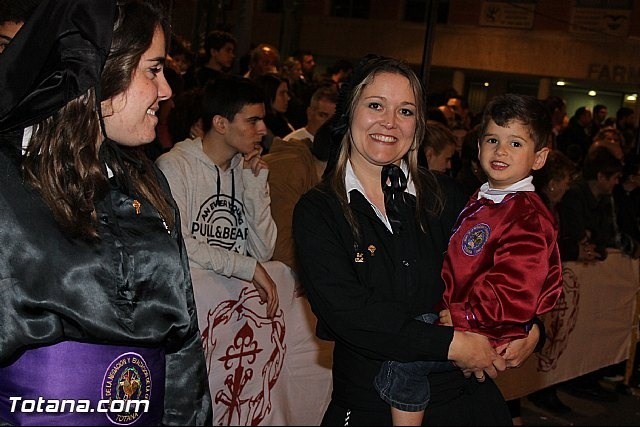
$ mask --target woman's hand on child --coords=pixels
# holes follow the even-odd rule
[[[449,348],[448,358],[455,363],[455,365],[462,369],[468,378],[473,372],[477,379],[481,380],[485,372],[489,377],[493,378],[497,377],[499,371],[504,371],[506,368],[506,363],[503,357],[497,353],[490,343],[486,336],[472,332],[454,331],[454,336]]]

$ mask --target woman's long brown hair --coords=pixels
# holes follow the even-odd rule
[[[99,118],[99,102],[125,92],[131,83],[134,72],[143,54],[150,46],[156,28],[162,28],[168,41],[168,23],[161,12],[145,2],[134,0],[119,3],[118,16],[115,22],[111,49],[101,76],[99,101],[93,88],[80,97],[70,102],[55,114],[36,125],[22,163],[25,180],[39,192],[60,226],[67,235],[93,241],[99,239],[98,226],[95,203],[106,195],[109,190],[108,178],[104,175],[102,162],[99,157],[100,145],[104,139]],[[167,196],[160,186],[153,164],[139,147],[134,148],[120,147],[137,162],[114,162],[108,165],[116,177],[129,182],[134,192],[152,204],[171,229],[175,226],[175,213]]]

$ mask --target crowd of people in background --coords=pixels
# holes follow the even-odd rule
[[[167,116],[168,128],[192,129],[197,117],[179,110],[194,103],[177,102],[185,93],[188,98],[199,97],[207,82],[236,73],[254,80],[264,91],[266,135],[261,139],[262,151],[271,170],[269,179],[272,195],[272,210],[279,232],[274,257],[297,270],[291,231],[292,210],[299,198],[321,180],[329,154],[329,136],[315,143],[314,136],[334,114],[340,90],[355,68],[349,60],[340,59],[320,73],[316,69],[316,59],[310,50],[301,50],[286,58],[281,56],[277,47],[266,43],[259,44],[240,58],[240,67],[234,66],[236,44],[232,34],[217,30],[205,37],[204,49],[199,55],[190,51],[188,61],[180,57],[186,48],[179,38],[173,40],[181,47],[170,51],[168,64],[190,64],[188,69],[175,68],[182,80],[176,83],[172,112]],[[606,105],[581,106],[569,116],[563,98],[551,96],[542,101],[551,116],[552,130],[548,143],[549,163],[535,173],[536,188],[556,216],[559,226],[559,243],[563,261],[601,262],[606,256],[606,247],[615,247],[636,258],[640,255],[640,196],[638,172],[638,135],[634,111],[627,107],[619,107],[612,116]],[[478,159],[481,111],[473,112],[464,96],[452,89],[427,98],[434,101],[427,105],[425,135],[419,149],[419,164],[438,174],[448,175],[468,198],[472,196],[487,179]],[[597,383],[603,376],[620,379],[620,367],[613,368],[568,382],[566,388],[579,396],[600,400],[610,400],[615,397]],[[556,386],[528,396],[533,403],[554,413],[561,414],[572,410],[556,395]],[[161,143],[161,151],[166,151],[185,136],[184,131],[169,144]],[[514,421],[518,421],[518,402],[512,401],[511,406]],[[180,125],[170,123],[182,120]]]
[[[289,57],[283,58],[276,46],[268,43],[260,43],[241,56],[236,52],[237,42],[230,32],[215,29],[204,37],[203,46],[195,52],[184,38],[176,34],[172,36],[166,64],[167,79],[173,90],[172,98],[164,102],[159,113],[158,138],[146,149],[150,158],[155,159],[187,136],[193,136],[192,127],[198,120],[197,104],[205,87],[216,80],[234,75],[238,75],[251,79],[261,87],[265,94],[267,132],[262,142],[264,155],[268,153],[274,137],[287,139],[296,138],[311,138],[323,122],[329,119],[334,112],[339,89],[348,78],[354,66],[349,60],[339,59],[325,69],[324,73],[317,72],[314,54],[307,50],[299,50]]]
[[[553,129],[548,145],[551,150],[547,164],[534,174],[534,183],[556,215],[559,227],[559,244],[562,261],[577,261],[596,265],[607,257],[607,248],[617,248],[627,255],[636,259],[640,256],[640,243],[638,232],[640,228],[640,192],[638,188],[638,130],[634,111],[628,107],[619,107],[612,116],[605,105],[581,106],[569,117],[565,101],[556,95],[543,100],[552,118]],[[469,127],[476,120],[469,113],[464,117],[460,114],[459,97],[453,96],[443,103],[430,109],[427,129],[431,128],[432,138],[424,140],[424,157],[430,168],[448,174],[465,187],[470,196],[486,179],[478,163],[477,138],[478,125]],[[533,404],[556,415],[567,414],[573,410],[556,394],[560,388],[573,395],[596,401],[613,401],[617,399],[616,393],[601,385],[601,379],[621,383],[624,372],[624,363],[603,369],[536,392],[527,397]],[[451,158],[449,146],[455,138],[455,131],[463,128],[462,142]],[[510,401],[514,422],[518,422],[519,401]],[[632,382],[638,383],[638,369],[636,361]],[[447,138],[442,137],[443,125],[448,129]]]

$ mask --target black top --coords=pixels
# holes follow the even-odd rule
[[[640,242],[640,187],[628,192],[624,188],[621,183],[614,188],[614,198],[616,205],[617,218],[620,231],[626,234],[638,242]]]
[[[213,82],[222,77],[226,77],[226,74],[220,71],[204,66],[196,70],[195,79],[196,83],[199,87],[204,88],[209,82]]]
[[[610,197],[606,196],[598,199],[592,193],[587,182],[579,181],[567,190],[558,206],[560,228],[558,242],[562,261],[574,261],[578,259],[579,251],[579,242],[585,237],[586,233],[590,234],[590,242],[596,245],[595,249],[601,260],[606,258],[606,247],[615,247],[615,232],[613,222],[613,212]]]
[[[592,141],[592,135],[588,135],[588,129],[580,125],[575,118],[571,118],[568,127],[557,138],[558,149],[568,156],[572,160],[577,163],[582,164],[585,158]]]
[[[313,310],[318,319],[317,336],[335,341],[333,375],[334,382],[333,399],[346,407],[376,410],[387,408],[373,387],[373,380],[384,360],[410,361],[421,360],[446,360],[453,333],[453,328],[426,324],[413,318],[419,314],[434,311],[434,305],[440,300],[444,287],[440,274],[444,253],[456,218],[467,199],[453,187],[451,178],[443,176],[437,178],[443,187],[446,200],[442,215],[428,217],[426,233],[417,224],[411,207],[404,206],[402,233],[392,234],[377,216],[368,201],[358,191],[352,191],[350,205],[361,230],[360,239],[356,240],[334,193],[321,184],[304,195],[295,208],[293,226],[298,258],[300,265],[300,279],[306,291]],[[451,387],[451,381],[436,381],[437,386]],[[463,377],[457,371],[438,375]],[[432,183],[435,178],[429,172],[423,177]],[[426,204],[433,204],[433,194],[430,194]]]
[[[206,371],[185,247],[179,229],[167,230],[157,211],[142,198],[137,215],[132,199],[116,187],[96,204],[101,242],[93,244],[64,236],[48,208],[37,193],[24,185],[17,164],[0,152],[0,293],[3,299],[0,314],[0,366],[6,366],[20,356],[25,349],[69,340],[91,343],[163,348],[166,353],[166,380],[163,424],[196,424],[211,423],[211,406]],[[168,192],[168,185],[160,172],[156,172]],[[180,223],[177,208],[175,225]]]
[[[267,114],[264,119],[264,121],[268,129],[272,132],[274,136],[283,138],[293,131],[293,127],[289,123],[285,115],[277,112],[271,114]]]

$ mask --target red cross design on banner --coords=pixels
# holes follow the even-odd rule
[[[271,400],[271,392],[280,375],[286,351],[284,343],[285,325],[282,310],[273,320],[264,316],[265,306],[260,303],[257,291],[253,288],[243,287],[236,300],[224,300],[208,312],[206,329],[202,329],[202,337],[209,376],[212,371],[218,376],[224,376],[224,381],[217,390],[212,389],[211,393],[214,405],[225,407],[225,411],[216,411],[214,423],[218,425],[258,425],[272,409]]]

